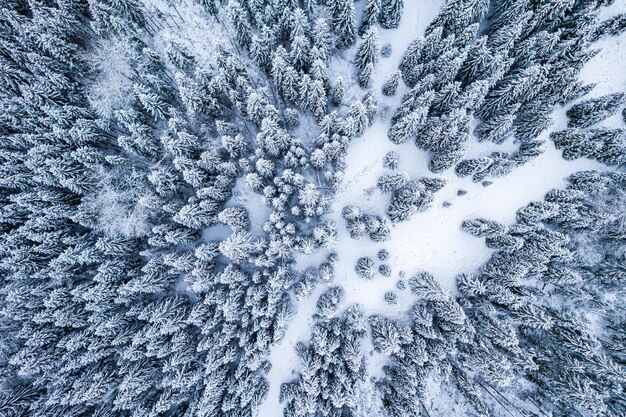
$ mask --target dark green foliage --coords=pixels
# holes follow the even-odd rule
[[[356,22],[354,6],[352,0],[329,0],[329,6],[331,11],[333,30],[336,36],[336,47],[340,49],[344,49],[353,45],[356,40]]]
[[[378,42],[378,34],[376,28],[369,28],[364,35],[364,39],[357,51],[355,58],[355,62],[357,78],[359,80],[359,84],[362,88],[366,88],[368,86],[370,79],[372,70],[377,56]]]
[[[387,79],[383,85],[381,90],[384,95],[389,96],[395,96],[399,83],[400,75],[401,75],[399,71],[396,71]]]
[[[557,149],[562,149],[564,158],[569,160],[583,157],[595,159],[608,165],[621,165],[626,163],[626,131],[623,129],[611,129],[602,128],[584,131],[575,129],[567,129],[563,131],[551,133],[550,137],[554,142]]]
[[[359,35],[363,35],[372,27],[379,21],[379,16],[381,9],[381,0],[367,0],[365,6],[361,23],[359,27]]]
[[[592,36],[592,40],[597,40],[603,37],[608,36],[617,36],[626,30],[626,13],[621,13],[601,23],[595,30]]]
[[[379,19],[381,26],[386,29],[389,29],[398,27],[402,14],[404,6],[404,0],[381,0],[380,11],[380,15]]]
[[[588,100],[573,106],[566,113],[569,119],[568,123],[568,127],[579,128],[583,128],[591,126],[613,115],[626,101],[626,94],[620,93],[614,93],[595,99]]]

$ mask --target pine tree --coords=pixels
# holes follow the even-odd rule
[[[340,49],[345,49],[353,45],[356,40],[356,20],[354,6],[352,0],[329,0],[329,6],[331,11],[333,30],[336,36],[336,47]]]
[[[358,259],[358,260],[355,266],[355,271],[359,277],[368,280],[372,279],[374,276],[376,271],[374,262],[371,258],[367,257],[362,257]]]
[[[381,264],[378,269],[378,271],[382,276],[387,277],[391,276],[391,269],[389,265],[385,264]],[[389,297],[394,301],[388,303],[392,304],[397,304],[397,296],[393,295],[396,297]],[[387,302],[387,297],[385,294],[385,299]]]
[[[390,169],[394,170],[398,168],[399,164],[399,155],[394,151],[390,151],[384,156],[383,161],[383,166]]]
[[[291,60],[296,70],[301,70],[309,67],[309,58],[310,46],[308,38],[304,35],[298,35],[292,39],[291,46]]]
[[[325,291],[319,298],[316,305],[317,309],[317,314],[326,319],[330,318],[337,310],[338,306],[344,298],[344,291],[342,287],[334,286]]]
[[[401,75],[400,71],[396,71],[383,83],[381,91],[386,96],[395,96],[399,83],[400,75]]]
[[[167,104],[159,94],[150,90],[150,88],[140,84],[135,84],[134,88],[138,99],[149,115],[156,120],[162,120],[166,118],[168,114]]]
[[[176,67],[182,71],[187,71],[192,69],[195,64],[195,59],[184,46],[176,42],[170,42],[166,50],[166,53],[168,57]]]
[[[344,81],[342,77],[338,77],[335,81],[332,88],[332,101],[335,106],[339,106],[341,103],[343,99],[345,92],[345,86]]]
[[[331,33],[326,19],[320,17],[314,21],[312,30],[313,46],[315,48],[319,51],[320,57],[325,60],[327,59],[333,46],[333,41]]]
[[[512,106],[500,115],[485,121],[476,128],[475,132],[481,140],[488,140],[497,143],[501,143],[509,137],[514,135],[514,131],[513,124],[516,117],[516,113],[520,106],[519,104]]]
[[[394,119],[388,133],[389,139],[396,144],[402,143],[415,136],[426,121],[428,114],[430,102],[432,99],[432,94],[429,94],[419,100],[419,107],[404,114],[397,114]]]
[[[397,28],[399,24],[402,14],[404,6],[404,0],[382,0],[380,10],[381,8],[380,17],[379,16],[381,27],[388,29]]]
[[[231,227],[235,231],[245,231],[249,229],[250,223],[248,211],[243,207],[232,207],[223,209],[218,215],[219,221]]]
[[[356,54],[355,62],[357,77],[362,88],[366,88],[369,83],[373,67],[376,58],[378,46],[378,33],[376,28],[369,28],[365,34],[363,43],[359,47]]]
[[[246,11],[239,0],[229,0],[227,7],[227,14],[230,22],[235,32],[236,41],[239,46],[245,49],[249,49],[252,39],[250,25],[246,15]]]
[[[620,93],[614,93],[596,99],[592,99],[573,106],[566,112],[569,119],[568,123],[568,127],[574,127],[583,128],[591,126],[607,118],[615,113],[621,105],[626,102],[626,94]]]
[[[381,9],[381,0],[367,0],[364,10],[361,24],[358,32],[361,36],[365,34],[371,27],[375,26],[378,22]]]
[[[391,174],[386,174],[378,178],[377,185],[383,193],[390,193],[400,188],[406,184],[409,179],[409,175],[403,172]]]
[[[254,253],[255,245],[250,234],[243,231],[236,231],[224,241],[220,242],[219,247],[221,253],[225,256],[236,262],[241,262],[251,257]]]

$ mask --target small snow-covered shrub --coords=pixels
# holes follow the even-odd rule
[[[391,269],[389,265],[387,264],[381,264],[378,269],[379,273],[383,276],[385,277],[389,277],[391,274]]]
[[[398,153],[394,151],[390,151],[384,156],[383,161],[383,166],[390,169],[394,170],[398,168],[399,161],[399,157]]]
[[[398,303],[398,298],[397,296],[394,292],[390,291],[386,291],[384,295],[384,299],[387,304],[394,305]]]
[[[381,56],[386,58],[390,56],[392,52],[392,48],[391,44],[387,43],[381,47],[381,48],[380,52]]]

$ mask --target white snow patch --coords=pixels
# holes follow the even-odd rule
[[[315,313],[316,305],[316,301],[325,289],[323,285],[318,285],[313,292],[308,298],[297,303],[298,310],[296,314],[292,319],[286,332],[282,340],[272,350],[269,360],[272,365],[267,377],[270,386],[267,398],[261,405],[259,409],[259,417],[277,417],[282,415],[282,406],[279,401],[280,385],[284,382],[288,382],[295,378],[297,369],[299,368],[299,360],[294,349],[295,345],[299,342],[308,342],[310,331],[314,322],[313,314]]]
[[[344,287],[348,304],[358,302],[364,306],[366,311],[389,314],[405,309],[412,298],[394,289],[398,271],[404,271],[408,277],[420,269],[434,274],[444,289],[454,292],[456,275],[474,271],[487,260],[492,252],[481,241],[460,230],[462,220],[485,217],[507,224],[514,223],[516,210],[534,200],[541,200],[548,190],[565,186],[565,178],[574,172],[592,169],[605,170],[604,165],[585,159],[570,161],[563,160],[559,152],[549,141],[543,154],[504,177],[493,179],[493,184],[485,187],[466,178],[458,178],[451,169],[438,176],[448,181],[445,187],[436,194],[431,207],[408,220],[394,226],[389,241],[377,245],[367,238],[352,240],[345,228],[346,223],[341,216],[341,209],[348,204],[358,205],[367,213],[383,215],[391,198],[376,188],[377,178],[388,170],[383,167],[382,158],[390,149],[400,153],[400,170],[409,173],[412,179],[436,176],[427,169],[427,155],[410,143],[395,145],[386,138],[386,125],[377,123],[368,130],[364,136],[350,145],[344,182],[336,195],[329,217],[338,224],[337,252],[339,257],[339,264],[336,269],[336,282]],[[367,282],[355,275],[354,269],[357,259],[362,256],[376,257],[377,250],[386,248],[390,254],[389,262],[394,274],[389,278],[378,276]],[[383,299],[384,291],[393,290],[399,295],[399,306],[388,306]],[[467,191],[466,195],[458,197],[457,193],[461,189]],[[442,206],[444,201],[451,203],[449,207]]]
[[[239,177],[233,191],[233,195],[226,205],[226,207],[241,206],[247,208],[250,219],[250,233],[254,235],[259,235],[263,233],[262,229],[265,222],[267,222],[272,211],[272,208],[264,204],[262,196],[252,191],[245,182],[245,178]]]
[[[604,37],[594,44],[593,49],[598,49],[601,51],[583,66],[578,78],[588,83],[596,83],[595,87],[589,94],[590,97],[597,97],[608,94],[618,92],[626,92],[626,71],[624,70],[626,59],[626,32],[622,32],[619,36],[612,36]],[[600,21],[604,21],[621,13],[626,12],[626,2],[622,1],[616,1],[611,6],[601,9],[599,15]]]

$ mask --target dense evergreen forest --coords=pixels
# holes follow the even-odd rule
[[[626,79],[615,78],[607,92],[580,75],[610,41],[626,51],[626,7],[616,0],[25,0],[0,0],[0,416],[245,417],[626,416]],[[514,221],[503,222],[467,212],[455,228],[472,237],[466,251],[482,250],[486,257],[454,277],[452,285],[420,265],[418,229],[425,213],[439,211],[447,224],[451,190],[459,201],[524,169],[541,171],[540,158],[573,167],[561,184],[511,211]],[[414,233],[415,269],[403,268],[397,233]],[[360,142],[371,143],[377,166],[362,165],[350,150]],[[378,206],[350,191],[359,181],[353,172],[374,177],[364,191]],[[442,258],[437,262],[454,265],[459,260]],[[281,367],[289,370],[285,377],[274,377]],[[538,186],[528,180],[522,189]]]

